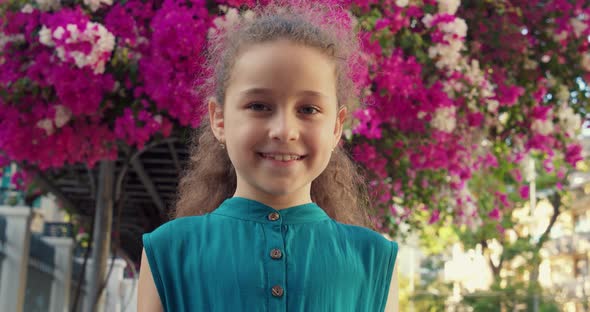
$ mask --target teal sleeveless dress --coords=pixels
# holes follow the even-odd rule
[[[152,232],[143,235],[144,248],[159,295],[165,311],[175,312],[186,311],[246,311],[251,312],[274,311],[384,311],[398,249],[397,244],[366,228],[338,223],[329,217],[320,207],[313,203],[278,210],[253,200],[236,197],[224,201],[216,210],[205,215],[179,218],[164,224]]]

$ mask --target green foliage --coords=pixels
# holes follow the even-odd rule
[[[420,241],[422,249],[426,254],[433,255],[438,255],[443,254],[446,249],[454,243],[459,241],[459,237],[454,226],[453,226],[449,217],[447,220],[439,223],[424,227],[420,233]]]
[[[539,311],[552,312],[560,311],[559,306],[551,296],[538,287],[531,288],[526,282],[517,282],[513,281],[508,283],[506,287],[501,287],[497,284],[493,285],[490,291],[482,291],[473,293],[465,296],[462,303],[467,306],[473,308],[473,312],[490,312],[513,311],[534,311],[533,308],[535,300],[538,300]]]

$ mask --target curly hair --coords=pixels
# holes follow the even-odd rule
[[[352,71],[358,63],[359,40],[354,29],[353,20],[347,11],[338,6],[317,2],[292,0],[288,3],[277,1],[267,5],[259,5],[249,12],[225,23],[223,28],[217,29],[211,33],[202,83],[198,88],[201,98],[215,98],[223,108],[225,97],[225,93],[233,66],[240,53],[253,44],[284,40],[314,48],[330,57],[336,64],[337,97],[339,105],[348,107],[358,101],[358,89],[353,80]],[[173,218],[205,214],[214,210],[226,199],[232,196],[236,189],[236,173],[227,153],[214,136],[208,120],[204,120],[194,135],[190,150],[190,158],[188,166],[181,179],[175,208],[172,213]],[[333,152],[327,168],[311,184],[311,198],[332,218],[343,223],[371,227],[367,212],[370,203],[363,177],[343,147],[339,146]]]

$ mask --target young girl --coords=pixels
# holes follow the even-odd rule
[[[205,87],[212,91],[208,105],[209,120],[204,122],[191,152],[190,168],[182,179],[174,220],[143,236],[144,247],[139,282],[138,311],[389,311],[396,300],[388,298],[397,251],[397,244],[366,228],[368,224],[363,208],[368,203],[361,179],[353,164],[339,146],[348,105],[355,101],[356,88],[351,78],[351,62],[358,47],[352,27],[342,23],[343,11],[316,3],[293,6],[269,5],[256,9],[253,18],[240,18],[213,37],[209,53],[211,78]]]

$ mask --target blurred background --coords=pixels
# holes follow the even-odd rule
[[[363,169],[373,201],[370,213],[374,229],[399,242],[399,311],[590,311],[590,133],[588,115],[590,91],[590,2],[573,0],[325,0],[346,10],[332,13],[341,31],[357,30],[362,47],[347,62],[358,90],[359,101],[351,109],[342,145]],[[166,221],[175,200],[178,181],[190,158],[189,146],[202,118],[203,95],[195,92],[204,82],[204,53],[211,39],[240,18],[250,18],[255,0],[0,0],[0,304],[3,311],[136,311],[137,280],[143,235]]]

